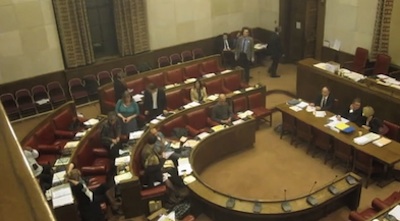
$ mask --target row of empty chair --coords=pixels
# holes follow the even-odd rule
[[[174,53],[169,56],[162,56],[157,59],[158,66],[159,68],[180,63],[204,57],[204,54],[202,49],[201,48],[197,48],[190,51],[191,50],[186,50],[180,53]]]

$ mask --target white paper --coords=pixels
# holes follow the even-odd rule
[[[142,101],[142,100],[144,96],[145,95],[140,94],[136,94],[132,96],[132,97],[135,102],[139,102]]]
[[[156,124],[160,123],[160,120],[156,118],[150,121],[151,124]]]
[[[288,108],[296,112],[303,110],[302,109],[296,106],[292,106]]]
[[[242,93],[238,90],[236,90],[232,93],[235,94],[239,94]]]
[[[232,122],[233,125],[237,125],[245,122],[244,120],[240,119],[236,120]]]
[[[165,85],[165,89],[169,89],[175,87],[175,85],[173,84],[167,84],[169,85]]]
[[[163,215],[157,220],[160,221],[174,221],[176,220],[175,215],[175,211],[170,212],[168,215]]]
[[[254,45],[254,49],[259,49],[257,50],[262,49],[263,49],[267,48],[267,44],[258,43]]]
[[[170,146],[174,149],[179,149],[180,147],[180,142],[172,142]]]
[[[166,117],[162,115],[160,115],[155,118],[159,120],[160,120],[160,121],[165,119]]]
[[[42,105],[50,102],[50,99],[42,99],[35,102],[36,103],[39,105]]]
[[[203,132],[199,134],[198,133],[197,137],[202,140],[203,139],[210,135],[210,134],[206,132]]]
[[[339,51],[341,46],[341,41],[337,39],[335,39],[331,46],[331,48],[337,51]]]
[[[143,130],[138,130],[140,131],[136,131],[129,134],[129,138],[130,140],[139,139],[141,137],[144,132]]]
[[[316,110],[315,107],[316,106],[307,106],[306,111],[307,112],[314,112]]]
[[[121,181],[130,179],[132,178],[132,174],[129,172],[124,173],[119,175],[114,176],[114,180],[116,184],[119,184]]]
[[[194,101],[192,102],[191,102],[183,106],[186,110],[187,109],[195,107],[200,105],[201,104],[195,101]]]
[[[52,189],[52,199],[53,199],[68,195],[71,195],[72,193],[70,186],[68,183],[61,185],[50,188]]]
[[[84,122],[84,125],[88,126],[92,126],[97,124],[99,121],[100,120],[92,118]]]
[[[248,87],[244,89],[246,90],[244,91],[248,91],[256,89],[253,87]]]
[[[183,181],[185,185],[187,185],[195,181],[196,181],[196,179],[193,175],[189,175],[189,176],[184,177]]]
[[[53,174],[53,177],[52,182],[53,186],[60,184],[64,182],[65,178],[66,171],[59,171],[61,172],[57,172]]]
[[[196,80],[196,78],[189,78],[185,80],[185,82],[186,84],[195,82]]]
[[[232,70],[228,69],[223,71],[222,70],[221,74],[225,74],[231,72],[232,72]]]
[[[119,151],[119,155],[122,155],[130,152],[129,149],[130,148],[126,149],[120,149]]]
[[[303,101],[300,102],[300,103],[296,105],[298,107],[302,109],[308,106],[308,103]]]
[[[71,193],[70,195],[66,195],[61,197],[55,198],[52,199],[53,208],[55,209],[56,208],[61,207],[66,205],[70,205],[74,203],[74,199]]]
[[[79,141],[70,141],[66,143],[64,147],[64,149],[73,148],[77,147],[77,146],[79,143]]]
[[[165,159],[169,159],[169,157],[175,152],[173,151],[167,151],[162,153],[162,157]]]
[[[179,158],[178,161],[178,175],[180,176],[184,175],[188,175],[192,173],[192,169],[189,161],[189,158]]]
[[[316,111],[314,114],[315,117],[325,117],[326,116],[326,112],[324,111]]]
[[[62,157],[56,160],[55,164],[53,165],[56,166],[63,166],[68,164],[70,159],[69,155],[68,157]]]
[[[129,164],[130,162],[131,157],[129,155],[127,156],[119,157],[115,159],[115,166],[119,166]]]
[[[193,148],[197,146],[196,145],[200,142],[197,140],[189,139],[191,140],[187,140],[183,145],[185,147],[189,147]]]
[[[75,137],[79,138],[84,136],[85,135],[87,131],[80,131],[82,132],[77,132],[75,135]]]
[[[380,135],[372,132],[371,132],[369,133],[368,133],[362,136],[354,138],[353,140],[354,142],[355,143],[359,145],[364,145],[369,143],[380,138]]]
[[[203,77],[208,78],[210,78],[216,76],[216,74],[214,73],[210,73],[203,75]]]
[[[394,217],[398,220],[400,220],[400,205],[398,205],[392,209],[389,213],[389,215],[393,216]]]

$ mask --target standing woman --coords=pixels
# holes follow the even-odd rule
[[[123,97],[117,101],[116,105],[115,110],[122,123],[122,129],[121,133],[127,135],[132,132],[138,130],[137,120],[136,119],[140,112],[137,104],[133,99],[129,92],[125,91],[122,96]]]
[[[191,99],[192,101],[201,102],[205,101],[206,97],[207,99],[207,94],[206,89],[200,79],[197,79],[194,84],[193,88],[191,88],[190,93]]]

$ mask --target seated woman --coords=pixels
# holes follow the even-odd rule
[[[138,130],[137,120],[136,119],[137,117],[140,113],[139,108],[137,104],[133,99],[129,92],[125,91],[123,94],[122,98],[118,100],[116,104],[115,111],[120,119],[122,123],[122,129],[121,133],[125,135],[129,135],[129,133],[133,132],[137,130]]]
[[[374,116],[374,110],[371,106],[367,106],[363,108],[362,115],[363,116],[362,127],[369,130],[371,132],[377,133],[379,134],[380,132],[381,127],[382,129],[383,124],[382,120],[379,119]]]
[[[192,87],[190,91],[191,101],[202,102],[207,98],[207,94],[206,89],[201,80],[199,79],[197,79],[194,83],[193,89]]]

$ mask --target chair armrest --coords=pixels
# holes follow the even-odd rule
[[[75,133],[71,131],[61,130],[55,130],[55,132],[54,132],[56,137],[66,138],[70,138],[70,139],[74,137],[75,135]]]
[[[200,133],[200,131],[188,125],[185,127],[187,129],[190,135],[194,137],[195,136]]]
[[[109,155],[108,151],[104,148],[95,148],[92,150],[94,155],[97,157],[109,157]]]
[[[40,144],[38,144],[36,149],[37,149],[39,153],[54,154],[58,154],[60,153],[62,148],[60,146],[56,145]]]
[[[388,205],[380,199],[378,198],[374,198],[371,204],[371,205],[375,210],[380,211],[390,206],[391,205]]]
[[[84,176],[93,175],[99,175],[106,174],[107,170],[105,165],[100,165],[98,166],[83,166],[81,169],[82,174],[86,175]]]
[[[349,220],[354,221],[363,221],[366,219],[363,217],[358,213],[354,211],[351,211],[349,215]]]
[[[156,198],[157,197],[164,195],[166,193],[167,189],[165,185],[160,185],[155,187],[143,190],[142,190],[140,194],[141,194],[142,199]]]

